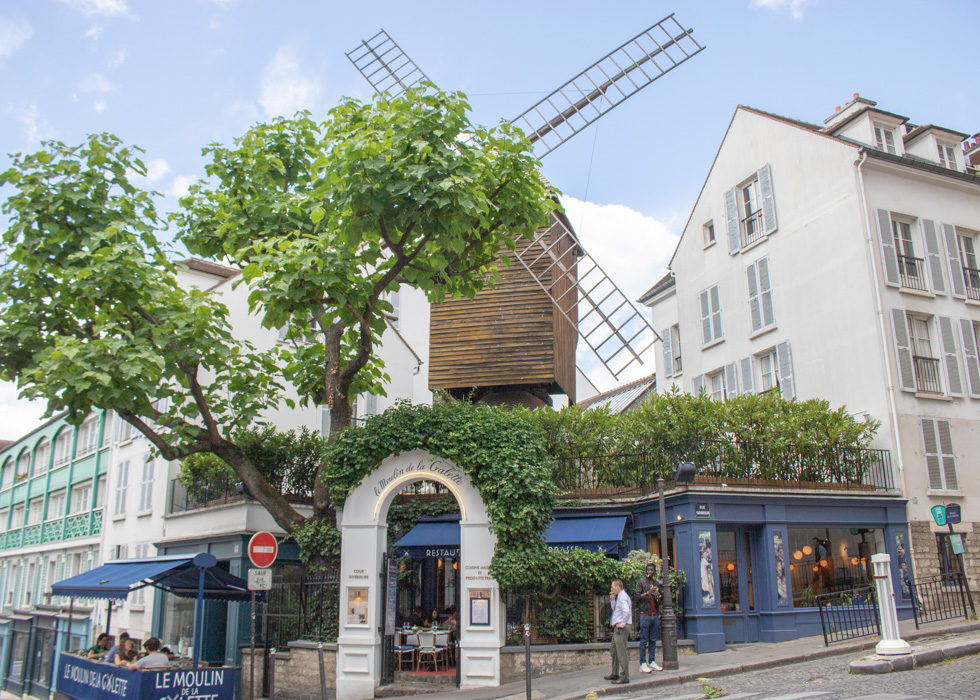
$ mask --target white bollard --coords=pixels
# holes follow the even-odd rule
[[[902,655],[911,653],[911,646],[900,637],[894,593],[891,574],[889,554],[874,554],[872,558],[880,616],[882,639],[876,646],[876,652],[880,655]]]

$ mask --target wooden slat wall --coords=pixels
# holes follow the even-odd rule
[[[572,322],[568,321],[562,313],[557,312],[553,313],[554,323],[553,333],[555,340],[555,373],[556,383],[564,389],[570,404],[575,404],[576,367],[575,356],[578,338],[577,323],[578,319],[577,290],[573,282],[576,273],[575,264],[576,260],[574,247],[567,237],[558,241],[556,251],[563,263],[571,268],[572,276],[561,275],[555,269],[553,296],[560,300],[560,305]]]

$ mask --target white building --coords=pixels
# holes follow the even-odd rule
[[[980,450],[980,369],[977,346],[980,327],[980,272],[976,256],[980,246],[980,175],[964,160],[963,133],[932,125],[911,125],[905,117],[878,109],[875,102],[857,96],[819,126],[741,106],[736,109],[672,259],[669,274],[643,296],[664,341],[656,367],[658,390],[706,391],[719,400],[744,392],[780,391],[785,397],[823,398],[856,414],[881,421],[875,447],[891,451],[897,486],[906,494],[916,576],[922,577],[957,569],[948,528],[936,525],[929,510],[936,505],[960,504],[964,521],[953,528],[965,538],[968,575],[976,591],[980,573],[980,481],[975,480]]]

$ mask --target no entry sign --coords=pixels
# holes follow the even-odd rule
[[[275,560],[277,555],[278,547],[275,537],[269,532],[258,532],[251,537],[248,546],[248,555],[252,563],[255,567],[262,568],[270,567]]]

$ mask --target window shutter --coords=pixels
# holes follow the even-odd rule
[[[931,289],[935,294],[945,296],[946,292],[942,268],[942,253],[934,221],[922,219],[920,223],[925,243],[931,280],[932,284]]]
[[[710,308],[708,290],[705,290],[700,293],[700,301],[703,345],[706,345],[712,341],[711,312]]]
[[[945,490],[957,490],[959,489],[952,443],[950,422],[946,420],[936,420],[936,425],[939,441],[939,445],[941,456],[943,477]]]
[[[959,362],[955,339],[955,335],[952,322],[949,317],[938,317],[941,344],[947,380],[948,392],[950,396],[959,397],[963,396],[963,387],[961,375],[959,368]]]
[[[723,337],[723,332],[721,319],[720,296],[720,290],[717,284],[710,289],[710,298],[712,309],[712,339],[715,340]]]
[[[748,285],[749,304],[751,324],[751,331],[754,333],[762,329],[762,313],[759,295],[759,289],[757,263],[754,263],[746,268],[747,281]]]
[[[929,489],[936,490],[942,490],[943,484],[940,462],[938,443],[936,436],[935,424],[936,420],[929,418],[922,418],[921,421],[923,436],[924,452],[926,461]]]
[[[331,428],[331,423],[330,406],[319,406],[320,416],[320,437],[329,437]]]
[[[978,350],[972,319],[959,319],[960,336],[965,358],[965,372],[968,381],[969,395],[974,398],[980,398],[980,354]]]
[[[771,180],[770,164],[767,164],[758,171],[758,179],[761,192],[763,219],[764,228],[766,234],[770,234],[776,231],[777,227],[776,215]]]
[[[881,251],[886,285],[894,287],[901,287],[899,272],[897,254],[894,243],[889,212],[878,208],[877,212],[878,226],[878,235]]]
[[[695,396],[699,395],[703,388],[704,380],[704,375],[696,375],[692,380],[692,392]]]
[[[962,261],[961,262],[955,227],[949,224],[940,224],[942,229],[944,238],[951,279],[951,290],[954,297],[961,299],[966,299],[965,282]]]
[[[777,353],[778,368],[780,387],[783,398],[788,400],[795,397],[795,388],[792,367],[792,362],[789,342],[786,341],[777,345],[776,349]]]
[[[734,362],[724,367],[725,375],[725,387],[726,401],[735,398],[738,394],[737,367],[737,363]]]
[[[671,344],[673,371],[675,376],[682,373],[683,367],[681,352],[682,352],[679,334],[679,326],[677,325],[671,327]]]
[[[768,258],[763,258],[757,262],[760,294],[762,303],[763,327],[768,328],[775,325],[774,312],[771,282],[769,271],[769,262]]]
[[[663,347],[664,373],[666,378],[673,375],[671,344],[671,328],[668,327],[662,331],[661,336]]]
[[[116,496],[114,510],[114,515],[123,515],[125,512],[125,505],[128,482],[129,461],[125,460],[119,464],[119,472],[117,480]]]
[[[741,380],[741,393],[746,394],[754,393],[754,388],[753,383],[754,375],[751,356],[741,360],[740,374]]]
[[[893,337],[895,343],[901,390],[909,392],[916,392],[915,376],[906,315],[904,309],[890,308],[891,314]]]
[[[729,248],[730,255],[733,255],[740,251],[740,229],[738,213],[736,189],[734,188],[725,193],[724,197],[725,201],[725,207]]]

